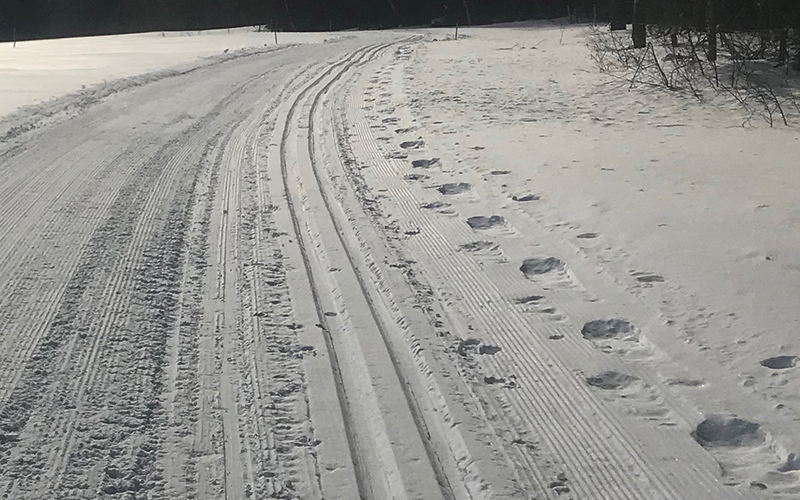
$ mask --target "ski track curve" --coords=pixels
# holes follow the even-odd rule
[[[324,95],[350,68],[365,63],[390,45],[386,44],[366,49],[341,62],[342,69],[324,74],[299,94],[288,110],[279,157],[290,222],[294,232],[315,305],[316,313],[333,369],[340,406],[351,453],[359,495],[364,498],[430,498],[435,497],[452,498],[447,480],[435,463],[436,458],[426,448],[427,437],[403,382],[403,374],[392,360],[392,348],[386,341],[382,317],[375,309],[369,292],[352,255],[326,191],[316,156],[314,131],[317,106]],[[293,120],[299,112],[308,125],[297,128],[307,146],[288,149]],[[388,438],[399,430],[409,431],[414,428],[421,433],[420,442],[406,434],[402,446],[397,437]],[[362,384],[371,378],[382,389],[377,394]],[[381,332],[382,343],[364,336],[371,330]],[[333,268],[335,263],[339,277],[324,276],[321,269]],[[388,428],[381,415],[390,417],[400,429]],[[393,395],[398,391],[406,394],[406,406]],[[371,359],[389,356],[386,362]],[[322,234],[328,234],[335,239],[324,238]],[[393,376],[385,370],[394,368]]]
[[[702,498],[761,499],[741,477],[735,489],[719,480],[727,455],[690,439],[699,415],[677,392],[635,362],[643,358],[665,367],[672,361],[643,335],[635,318],[626,339],[607,333],[581,335],[581,324],[617,317],[593,317],[593,284],[580,282],[586,266],[529,243],[531,227],[519,202],[495,207],[486,201],[498,189],[476,172],[457,167],[416,118],[404,89],[419,37],[409,33],[367,33],[312,47],[297,47],[225,61],[102,97],[78,116],[20,134],[0,148],[0,349],[0,494],[8,498],[183,498],[239,500],[243,498],[509,500],[525,498],[680,499],[699,490]],[[761,456],[777,461],[777,452],[760,450]]]
[[[11,498],[87,496],[126,497],[130,494],[180,498],[282,497],[297,490],[305,497],[321,498],[313,428],[309,424],[303,357],[311,354],[300,344],[290,298],[281,249],[274,241],[273,194],[266,189],[266,169],[259,163],[262,135],[271,136],[276,113],[289,95],[321,73],[331,61],[365,44],[356,40],[313,49],[299,48],[223,64],[219,67],[148,84],[115,96],[69,121],[19,136],[13,154],[3,156],[0,167],[8,181],[0,192],[0,316],[6,325],[0,339],[0,491]]]

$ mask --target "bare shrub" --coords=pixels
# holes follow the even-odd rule
[[[658,26],[648,26],[649,43],[645,48],[634,49],[626,32],[610,31],[605,27],[588,27],[587,40],[593,59],[600,71],[627,82],[629,87],[644,86],[656,87],[689,95],[701,102],[711,95],[725,94],[734,99],[747,113],[742,126],[752,124],[752,118],[758,116],[772,127],[778,121],[789,126],[791,115],[797,118],[800,113],[798,90],[800,80],[784,56],[786,47],[786,35],[781,48],[781,32],[745,32],[721,33],[716,61],[708,61],[706,34],[695,30]],[[791,33],[791,40],[798,40],[798,33]]]

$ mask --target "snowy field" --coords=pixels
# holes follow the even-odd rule
[[[280,36],[290,46],[273,51],[271,34],[237,30],[196,35],[154,34],[1,45],[0,69],[17,83],[0,90],[5,111],[56,96],[56,100],[0,121],[0,400],[0,491],[8,498],[223,499],[266,498],[502,500],[557,499],[649,500],[794,499],[800,497],[800,306],[800,211],[795,204],[800,136],[794,127],[743,126],[742,110],[722,97],[705,104],[676,93],[637,87],[596,70],[587,45],[588,27],[541,22],[463,29],[457,42],[446,29]]]
[[[16,46],[11,42],[0,43],[0,116],[10,114],[20,107],[30,105],[78,91],[85,87],[123,78],[178,66],[192,65],[200,58],[206,58],[236,51],[275,48],[275,40],[272,32],[257,32],[257,28],[247,27],[227,30],[164,32],[17,42]],[[325,33],[278,33],[278,45],[316,43],[339,38],[341,34]]]

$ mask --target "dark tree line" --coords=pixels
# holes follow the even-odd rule
[[[191,30],[250,25],[274,25],[281,30],[321,31],[330,29],[367,28],[381,28],[424,25],[437,18],[445,24],[471,24],[566,16],[566,2],[562,0],[0,0],[0,38],[7,40],[14,36],[14,30],[19,39],[166,30]]]
[[[583,20],[615,21],[618,27],[636,21],[638,25],[654,24],[696,28],[707,27],[709,8],[713,8],[714,25],[720,30],[800,28],[800,0],[0,0],[0,39],[9,40],[15,36],[19,39],[165,30],[189,30],[251,25],[273,25],[282,30],[316,31],[355,28],[381,28],[425,25],[435,18],[446,24],[479,24],[537,18],[565,17],[569,13]]]

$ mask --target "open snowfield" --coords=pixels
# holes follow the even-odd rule
[[[259,32],[253,27],[226,30],[165,32],[63,39],[0,43],[0,116],[10,114],[19,108],[76,92],[84,87],[132,76],[180,66],[193,66],[198,58],[207,58],[237,51],[274,50],[276,46],[272,32]],[[277,46],[320,42],[341,37],[338,33],[279,33]]]
[[[541,22],[461,30],[465,37],[455,42],[444,29],[326,35],[279,34],[288,46],[271,47],[271,35],[241,31],[185,36],[155,34],[39,42],[24,59],[0,45],[0,73],[16,82],[0,89],[0,111],[56,96],[54,101],[16,112],[0,121],[0,490],[9,499],[469,499],[692,500],[800,498],[800,252],[800,209],[796,204],[798,133],[793,127],[742,126],[741,111],[728,103],[701,104],[683,96],[639,89],[599,73],[591,61],[584,27]]]

